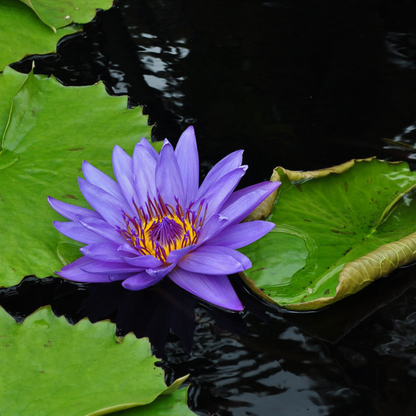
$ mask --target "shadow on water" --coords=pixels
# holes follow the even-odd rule
[[[52,74],[65,85],[87,85],[103,80],[110,94],[128,94],[130,106],[141,105],[153,125],[154,140],[168,138],[173,144],[189,123],[195,126],[200,150],[202,175],[223,156],[239,148],[246,149],[244,162],[251,166],[241,185],[245,186],[267,179],[275,165],[304,170],[328,167],[350,159],[374,156],[389,160],[406,160],[415,168],[416,150],[416,5],[410,0],[358,0],[339,2],[305,0],[204,2],[148,0],[120,0],[111,10],[99,13],[94,22],[85,26],[84,33],[61,40],[57,55],[30,57],[12,66],[27,73],[35,59],[37,73]],[[168,280],[158,286],[140,293],[123,291],[119,285],[81,285],[50,278],[40,280],[29,276],[17,287],[0,290],[0,303],[19,321],[42,305],[51,304],[55,313],[75,322],[86,315],[93,321],[107,318],[117,322],[119,335],[133,330],[137,336],[150,336],[157,354],[164,352],[162,364],[167,372],[167,381],[190,372],[190,407],[201,415],[243,416],[294,415],[381,416],[395,414],[416,415],[416,338],[415,265],[400,270],[335,305],[314,313],[292,313],[265,305],[250,294],[235,275],[232,280],[247,307],[243,314],[228,313],[199,304]]]

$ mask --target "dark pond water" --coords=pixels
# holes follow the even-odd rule
[[[154,124],[154,140],[167,138],[173,143],[189,124],[195,125],[204,173],[223,156],[236,149],[245,148],[245,162],[251,167],[241,184],[245,186],[268,178],[274,166],[305,170],[327,167],[352,159],[373,156],[390,160],[406,160],[415,168],[416,147],[416,3],[408,0],[313,1],[309,0],[265,2],[253,0],[203,1],[121,0],[112,10],[98,14],[96,21],[86,26],[84,33],[62,41],[56,55],[36,58],[36,72],[55,75],[64,85],[88,85],[102,79],[111,94],[128,94],[130,106],[141,105]],[[86,315],[93,321],[109,317],[118,323],[120,334],[134,329],[137,336],[149,336],[167,372],[167,382],[190,372],[189,406],[200,415],[266,416],[317,415],[357,416],[416,415],[416,269],[414,265],[400,270],[334,306],[315,313],[291,313],[264,305],[248,292],[235,275],[232,279],[248,308],[243,314],[232,314],[196,304],[194,299],[168,282],[142,293],[122,291],[118,285],[81,285],[50,278],[39,280],[30,276],[17,287],[0,291],[0,303],[19,320],[41,305],[52,304],[54,311],[74,322]],[[31,69],[31,58],[14,66],[23,72]]]

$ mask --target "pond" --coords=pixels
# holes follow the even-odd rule
[[[415,169],[416,143],[416,4],[407,0],[394,0],[335,2],[302,0],[209,2],[120,0],[108,11],[100,12],[92,23],[86,25],[82,34],[75,34],[61,41],[56,55],[30,57],[13,65],[14,69],[28,73],[35,59],[35,73],[54,75],[63,85],[90,85],[102,80],[111,95],[128,95],[130,107],[142,106],[153,126],[152,139],[176,143],[182,131],[193,124],[197,135],[203,177],[219,159],[238,149],[244,149],[244,163],[250,166],[239,186],[246,186],[268,179],[277,165],[293,170],[313,170],[333,166],[349,160],[374,156],[387,160],[404,160]],[[190,373],[189,406],[198,415],[244,416],[340,415],[353,416],[414,415],[416,411],[416,269],[413,264],[375,282],[357,294],[316,312],[292,312],[266,304],[250,292],[235,274],[231,279],[247,309],[241,313],[224,312],[197,302],[167,282],[143,293],[124,293],[117,284],[110,287],[65,282],[55,278],[38,279],[29,277],[16,287],[1,290],[0,301],[7,311],[20,320],[41,306],[51,304],[55,313],[75,322],[86,315],[93,321],[109,318],[117,322],[120,335],[133,330],[137,336],[149,336],[165,370],[167,382]],[[172,293],[171,300],[159,294]]]

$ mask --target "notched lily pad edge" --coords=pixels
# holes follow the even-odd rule
[[[124,410],[130,409],[136,407],[149,405],[160,396],[166,396],[174,394],[189,377],[190,373],[175,380],[171,385],[166,387],[159,395],[155,397],[153,401],[144,403],[136,402],[126,403],[95,411],[86,415],[87,416],[98,416],[105,415]],[[0,307],[16,324],[20,326],[24,323],[26,319],[34,315],[40,311],[46,310],[50,310],[57,319],[65,320],[68,325],[75,327],[81,323],[87,321],[92,325],[99,325],[105,323],[109,323],[115,326],[109,319],[101,320],[95,323],[91,322],[87,316],[74,324],[68,322],[64,316],[56,316],[52,309],[52,305],[45,305],[40,307],[24,318],[24,320],[17,323],[13,316],[5,309],[0,304]],[[121,344],[127,336],[133,336],[138,340],[147,340],[150,346],[150,341],[148,337],[138,338],[132,331],[122,337],[117,337],[114,330],[114,343]],[[155,356],[155,361],[160,361]]]
[[[148,403],[129,403],[113,406],[109,408],[102,409],[86,415],[87,416],[101,416],[121,411],[130,409],[141,406],[151,405],[158,397],[171,395],[175,393],[185,381],[189,378],[190,374],[189,374],[175,380],[172,384],[159,394],[152,402]],[[189,389],[189,386],[186,388]]]

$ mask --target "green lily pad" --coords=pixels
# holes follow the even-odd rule
[[[252,259],[253,267],[242,275],[253,289],[268,300],[290,309],[302,310],[317,309],[337,301],[360,290],[376,279],[386,275],[396,268],[416,259],[416,196],[411,192],[416,186],[416,172],[410,172],[407,163],[392,163],[371,159],[359,161],[353,161],[339,167],[313,172],[292,172],[277,167],[274,174],[282,182],[276,201],[268,219],[276,224],[276,228],[264,238],[240,250]]]
[[[22,59],[27,55],[52,53],[56,51],[56,46],[59,40],[65,36],[79,31],[81,27],[75,26],[70,26],[54,31],[40,20],[33,10],[17,0],[2,0],[0,3],[0,44],[2,45],[0,49],[0,72],[7,65]]]
[[[114,416],[193,416],[196,414],[187,407],[187,389],[181,389],[171,395],[157,397],[155,401],[148,405],[137,407],[119,412],[114,413]]]
[[[133,334],[129,334],[120,342],[115,342],[115,325],[109,322],[100,322],[93,325],[86,318],[73,326],[69,324],[64,317],[56,318],[49,307],[45,307],[32,314],[22,324],[18,324],[0,307],[0,359],[2,370],[0,377],[3,399],[0,404],[1,414],[26,416],[41,415],[58,416],[64,414],[69,416],[102,415],[112,413],[116,410],[125,409],[151,404],[160,395],[173,393],[184,380],[178,380],[173,388],[167,388],[164,382],[163,370],[155,365],[156,359],[151,353],[150,345],[147,338],[137,339]],[[181,406],[185,412],[188,406]]]
[[[5,90],[10,103],[11,90],[21,83],[9,109],[8,122],[0,105],[0,120],[3,124],[0,129],[4,131],[0,156],[0,233],[2,244],[0,255],[0,286],[17,285],[24,276],[34,274],[40,278],[52,275],[54,271],[60,270],[66,261],[73,261],[77,243],[61,235],[52,225],[52,221],[63,219],[47,203],[46,196],[90,208],[78,189],[77,176],[82,176],[81,165],[83,160],[87,160],[98,168],[112,176],[111,156],[114,145],[118,144],[131,154],[135,144],[143,137],[150,137],[150,128],[147,124],[147,117],[142,114],[141,108],[127,109],[127,97],[109,97],[102,83],[88,87],[64,87],[54,79],[30,74],[22,84],[22,74],[9,69],[0,76],[0,97]]]
[[[11,107],[13,102],[13,100],[18,91],[27,79],[27,74],[22,74],[12,70],[10,67],[6,67],[3,72],[0,76],[0,89],[1,93],[0,108],[0,137],[2,138],[9,119]],[[1,148],[1,141],[0,143],[0,150]],[[4,78],[6,80],[4,83]]]
[[[114,0],[67,0],[63,2],[60,0],[19,0],[32,9],[43,23],[51,28],[55,31],[72,23],[87,23],[95,17],[97,7],[98,8],[106,10],[112,6]]]

